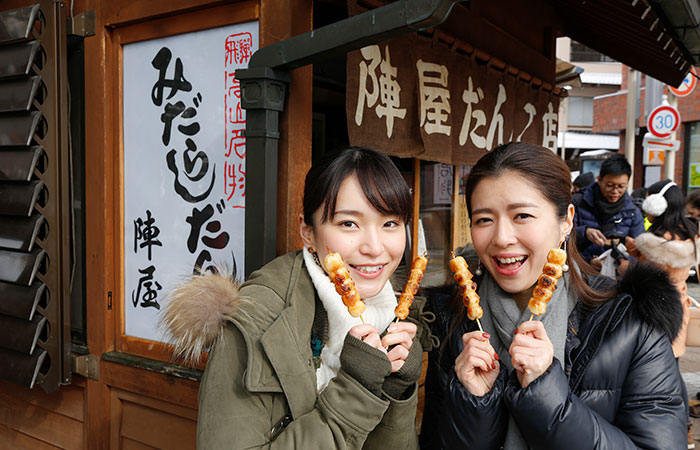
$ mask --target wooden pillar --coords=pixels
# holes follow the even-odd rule
[[[85,187],[85,209],[86,251],[85,266],[86,289],[87,345],[91,354],[97,357],[114,348],[114,320],[112,312],[107,306],[109,292],[114,292],[114,242],[113,208],[108,206],[113,204],[116,194],[111,187],[115,185],[115,164],[119,164],[114,143],[115,134],[114,123],[115,98],[113,69],[105,62],[113,60],[111,53],[111,31],[103,26],[103,3],[98,0],[87,0],[73,6],[76,11],[94,10],[96,14],[96,34],[84,39],[85,53]],[[87,412],[85,420],[86,448],[107,449],[109,444],[110,390],[106,384],[100,381],[87,380],[85,392],[85,408]]]
[[[292,76],[284,111],[281,117],[280,127],[278,174],[277,241],[277,253],[282,254],[302,246],[299,231],[298,215],[302,212],[303,184],[305,175],[311,165],[312,119],[312,66],[306,66],[291,72]],[[260,15],[260,47],[304,33],[312,29],[312,0],[262,0]]]

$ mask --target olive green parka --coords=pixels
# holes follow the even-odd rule
[[[407,400],[397,401],[387,396],[377,397],[341,369],[325,389],[318,395],[310,342],[314,313],[316,291],[304,263],[302,252],[296,251],[277,258],[252,275],[244,284],[238,287],[227,277],[209,274],[195,277],[174,291],[165,316],[166,325],[176,340],[176,348],[183,356],[196,356],[214,342],[199,390],[199,411],[197,441],[199,450],[220,449],[356,449],[409,450],[418,448],[415,424],[417,401],[417,385]]]

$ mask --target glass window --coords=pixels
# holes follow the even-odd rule
[[[470,244],[471,244],[470,223],[466,203],[466,186],[468,177],[473,166],[459,166],[459,193],[454,206],[454,220],[455,228],[453,233],[454,245],[456,247],[464,246]]]
[[[615,60],[603,54],[584,45],[572,40],[571,43],[571,53],[570,60],[573,62],[616,62]]]
[[[567,99],[568,121],[568,125],[573,126],[592,127],[593,123],[593,98],[583,97],[570,97]]]
[[[700,187],[700,122],[693,122],[688,124],[687,155],[689,164],[688,183],[688,188],[695,188]]]
[[[420,195],[419,218],[418,255],[426,252],[429,262],[421,286],[436,286],[445,284],[449,279],[449,263],[451,247],[453,182],[454,178],[453,166],[435,162],[421,161],[420,170]]]

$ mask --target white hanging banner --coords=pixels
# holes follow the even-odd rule
[[[216,265],[236,269],[240,280],[244,265],[245,172],[245,113],[240,104],[240,84],[235,78],[235,69],[247,67],[249,59],[259,46],[258,22],[245,23],[123,45],[124,239],[124,295],[125,335],[163,342],[157,328],[157,320],[168,291],[198,269],[211,270]]]

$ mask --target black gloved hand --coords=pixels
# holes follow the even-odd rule
[[[410,397],[413,392],[411,389],[419,379],[421,375],[423,352],[419,339],[414,339],[404,364],[397,372],[392,373],[386,378],[382,387],[385,393],[392,398],[396,400],[401,400]]]

